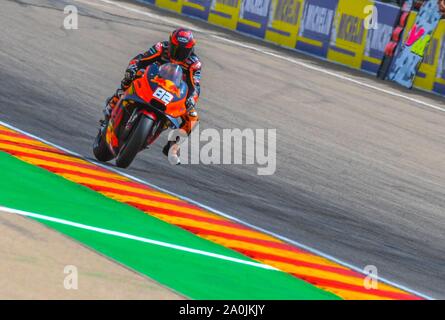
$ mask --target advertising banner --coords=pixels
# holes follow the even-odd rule
[[[435,74],[435,78],[433,86],[433,91],[440,94],[445,95],[445,20],[442,20],[439,24],[434,35],[435,39],[437,36],[438,44],[438,48],[436,57],[435,62],[436,67]]]
[[[393,29],[398,19],[400,8],[394,5],[372,0],[138,0],[163,8],[192,16],[229,29],[249,34],[286,47],[292,48],[358,69],[373,73],[379,70],[386,46],[390,41]],[[415,86],[445,95],[445,21],[439,23],[440,17],[437,0],[426,0],[419,13],[411,12],[399,47],[396,52],[393,60],[388,62],[388,79],[407,87]]]
[[[182,6],[182,13],[205,20],[208,20],[209,12],[210,10],[211,0],[182,0],[183,5]]]
[[[284,46],[292,48],[296,46],[299,24],[302,15],[304,0],[272,0],[271,9],[269,15],[269,20],[266,32],[265,39]]]
[[[241,4],[238,23],[237,30],[243,32],[262,38],[264,38],[267,25],[269,12],[270,10],[271,0],[243,0]]]
[[[299,28],[296,49],[300,50],[323,57],[326,57],[327,55],[331,33],[338,2],[337,0],[304,0],[304,7]]]
[[[181,13],[183,0],[156,0],[155,3],[156,6],[162,8]]]
[[[237,25],[240,8],[241,0],[212,0],[211,2],[210,11],[208,19],[209,22],[218,25],[225,27],[232,30],[235,30]]]
[[[396,24],[400,10],[398,7],[383,3],[375,2],[376,17],[377,19],[376,24],[376,28],[372,28],[368,30],[365,42],[365,48],[362,60],[361,69],[373,73],[377,73],[384,55],[385,46],[390,42],[391,37],[394,25]]]
[[[343,64],[356,68],[360,68],[365,48],[365,42],[368,30],[377,19],[374,2],[367,0],[339,0],[338,6],[333,25],[328,54],[328,59]],[[367,19],[368,26],[365,26],[365,19]]]
[[[437,0],[429,0],[422,6],[417,16],[413,26],[410,29],[405,40],[392,63],[388,78],[389,79],[405,87],[410,88],[413,86],[416,74],[420,71],[418,83],[421,87],[425,86],[428,87],[428,85],[422,82],[421,78],[426,78],[427,74],[419,70],[420,64],[424,58],[432,38],[433,33],[438,25],[441,15],[439,11]]]
[[[421,88],[427,90],[433,90],[433,88],[436,76],[436,71],[438,67],[440,51],[441,35],[437,31],[437,26],[436,29],[433,33],[430,40],[424,51],[424,56],[419,66],[413,83],[415,87]]]

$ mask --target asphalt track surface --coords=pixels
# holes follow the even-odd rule
[[[251,45],[376,86],[441,106],[444,99],[419,92],[408,92],[385,83],[380,83],[369,76],[269,45],[193,20],[130,3],[125,4],[198,28],[206,32],[197,32],[199,54],[203,62],[202,97],[200,101],[201,128],[277,128],[277,170],[273,176],[257,176],[257,166],[225,165],[201,165],[171,166],[161,153],[165,137],[138,158],[126,172],[276,233],[315,248],[361,268],[367,265],[377,265],[379,275],[435,298],[445,298],[445,113],[402,98],[383,93],[214,38],[213,34]],[[153,43],[165,38],[176,24],[117,9],[98,1],[5,0],[0,5],[0,119],[36,135],[91,158],[91,147],[105,98],[114,91],[130,58]],[[79,30],[66,31],[63,27],[63,7],[74,2],[80,11]]]

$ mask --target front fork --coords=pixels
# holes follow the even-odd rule
[[[143,108],[139,108],[135,107],[133,111],[127,122],[126,121],[125,127],[122,133],[122,137],[121,142],[124,142],[128,135],[131,131],[133,127],[137,124],[139,118],[143,116],[147,117],[153,120],[154,125],[150,133],[147,138],[147,140],[143,147],[146,148],[154,142],[159,136],[162,131],[163,121],[158,118],[157,114],[151,111],[147,110]]]

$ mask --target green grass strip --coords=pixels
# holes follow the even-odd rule
[[[281,271],[269,270],[168,248],[46,221],[37,220],[42,223],[163,284],[192,299],[338,299],[338,297]],[[11,208],[41,214],[82,224],[155,240],[249,261],[253,260],[227,248],[201,238],[180,228],[150,216],[130,206],[108,198],[81,185],[69,181],[57,175],[27,163],[0,151],[0,205]]]

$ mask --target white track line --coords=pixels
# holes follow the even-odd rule
[[[132,240],[176,250],[195,254],[215,258],[221,260],[230,261],[235,263],[247,265],[263,269],[277,271],[281,271],[273,267],[265,264],[240,259],[209,252],[173,244],[151,239],[145,238],[124,233],[87,225],[67,220],[56,218],[49,216],[0,206],[0,214],[3,212],[34,218],[40,220],[48,221],[64,225],[67,225],[75,228],[87,230],[99,233]]]
[[[110,167],[99,162],[93,161],[77,153],[41,138],[0,120],[0,125],[4,126],[47,144],[76,157],[99,166],[145,185],[160,191],[171,195],[180,199],[198,206],[204,209],[226,218],[276,238],[305,250],[314,254],[320,256],[344,266],[361,274],[365,274],[362,269],[309,246],[299,242],[262,228],[252,224],[233,216],[203,204],[197,201],[165,189],[136,177],[126,173],[122,172],[116,168]],[[378,280],[385,283],[426,299],[433,300],[433,298],[417,291],[379,276]]]
[[[216,39],[244,48],[248,49],[276,58],[283,60],[308,69],[322,73],[346,81],[353,83],[357,85],[409,101],[438,111],[445,112],[445,108],[429,103],[428,102],[386,89],[363,82],[339,73],[327,70],[286,56],[271,52],[255,46],[247,45],[241,42],[228,39],[206,30],[201,29],[194,26],[187,26],[187,27],[196,31],[203,32],[211,36]],[[177,26],[177,21],[138,9],[110,0],[96,0],[123,9],[127,11],[139,14],[168,23],[174,26]],[[175,12],[164,9],[164,10],[174,14]],[[259,39],[248,35],[246,35],[252,38]],[[197,19],[202,22],[206,21]],[[145,5],[149,5],[148,3],[144,3]],[[135,1],[141,2],[140,0]],[[90,1],[88,4],[91,5]]]
[[[347,81],[351,82],[358,85],[390,95],[407,100],[438,111],[445,112],[445,108],[440,107],[418,99],[411,97],[392,91],[369,84],[349,77],[335,72],[331,71],[303,62],[284,56],[271,52],[262,49],[225,38],[217,35],[213,35],[213,37],[218,39],[241,47],[259,52],[273,57],[281,59],[306,68],[315,71],[319,72]]]

